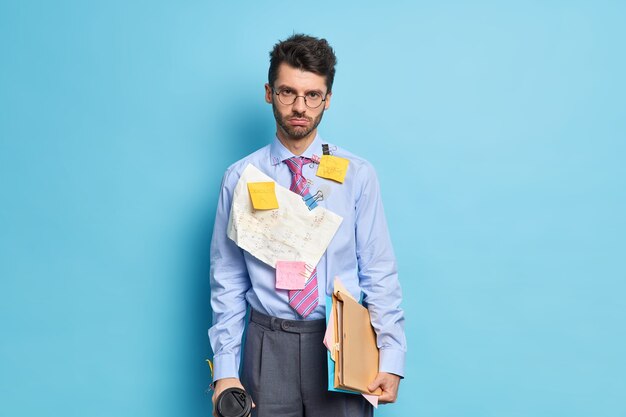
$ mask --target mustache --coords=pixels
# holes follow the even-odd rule
[[[286,118],[288,119],[295,118],[302,119],[306,119],[310,121],[314,120],[313,119],[312,117],[309,117],[304,114],[306,113],[302,113],[292,112],[292,114]]]

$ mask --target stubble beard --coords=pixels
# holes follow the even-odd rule
[[[278,124],[280,129],[287,135],[289,139],[296,140],[300,140],[308,137],[317,127],[321,121],[324,113],[323,109],[314,119],[299,113],[294,112],[284,117],[279,111],[273,102],[272,106],[275,119]],[[305,118],[312,122],[309,128],[295,127],[288,124],[288,119],[294,117]]]

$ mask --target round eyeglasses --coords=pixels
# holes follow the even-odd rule
[[[326,99],[326,96],[322,96],[322,93],[318,91],[311,91],[302,96],[296,94],[294,90],[287,88],[281,89],[277,91],[272,88],[273,93],[277,95],[280,102],[284,105],[293,105],[298,97],[303,97],[306,106],[312,109],[318,108]]]

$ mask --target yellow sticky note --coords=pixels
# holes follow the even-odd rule
[[[348,159],[343,158],[331,155],[322,155],[320,163],[316,174],[317,176],[333,180],[343,184],[345,177],[349,163]]]
[[[247,184],[254,209],[259,210],[277,209],[279,207],[275,192],[275,182],[248,182]]]

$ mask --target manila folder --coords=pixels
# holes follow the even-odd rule
[[[340,372],[339,379],[339,384],[341,388],[357,391],[367,394],[381,395],[383,391],[379,388],[373,392],[369,391],[367,387],[376,378],[379,367],[379,352],[376,342],[376,335],[371,323],[368,310],[351,297],[337,291],[338,303],[343,304],[338,310],[342,316],[337,318],[342,322],[339,328],[343,331],[339,335]]]

